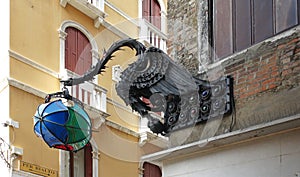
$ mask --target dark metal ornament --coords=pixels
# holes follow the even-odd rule
[[[113,44],[102,59],[83,76],[76,78],[71,78],[63,82],[65,86],[75,85],[91,79],[96,75],[104,71],[106,63],[113,57],[113,53],[126,46],[136,50],[137,60],[129,65],[121,74],[121,79],[116,85],[117,94],[122,98],[124,102],[143,117],[149,119],[148,127],[155,133],[159,133],[164,135],[177,130],[200,123],[212,118],[231,113],[233,108],[233,80],[230,76],[220,78],[214,81],[208,81],[193,77],[190,73],[181,66],[176,63],[166,54],[160,49],[153,47],[146,48],[143,44],[134,39],[123,39]],[[162,112],[162,120],[158,119],[157,116],[153,116],[153,112]]]

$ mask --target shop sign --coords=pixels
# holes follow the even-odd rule
[[[20,161],[19,168],[20,170],[31,173],[47,177],[58,177],[58,171],[37,165],[22,161]]]

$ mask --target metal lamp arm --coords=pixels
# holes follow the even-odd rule
[[[121,50],[121,48],[126,46],[132,49],[136,50],[136,55],[138,55],[142,53],[146,50],[146,47],[141,43],[134,39],[128,38],[130,39],[125,39],[115,42],[108,50],[104,55],[102,59],[98,61],[96,65],[90,68],[86,73],[81,76],[74,78],[69,78],[68,80],[64,80],[60,81],[65,85],[63,86],[71,86],[80,84],[86,81],[92,80],[94,77],[95,76],[102,73],[106,67],[107,62],[113,58],[114,57],[113,55],[116,51]]]

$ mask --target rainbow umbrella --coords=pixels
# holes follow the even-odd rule
[[[41,138],[46,142],[49,147],[70,151],[77,151],[83,148],[89,141],[91,137],[92,132],[91,127],[91,121],[88,115],[81,106],[75,103],[74,102],[74,106],[69,107],[64,105],[60,99],[55,101],[39,105],[36,112],[34,116],[34,131],[37,136]]]

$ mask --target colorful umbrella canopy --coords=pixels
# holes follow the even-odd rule
[[[92,132],[91,127],[91,121],[88,115],[81,106],[75,103],[73,107],[68,107],[63,104],[61,100],[57,100],[49,103],[42,104],[38,107],[36,112],[34,116],[34,131],[37,136],[41,138],[47,143],[49,147],[71,151],[77,151],[83,148],[89,141],[91,137]]]

